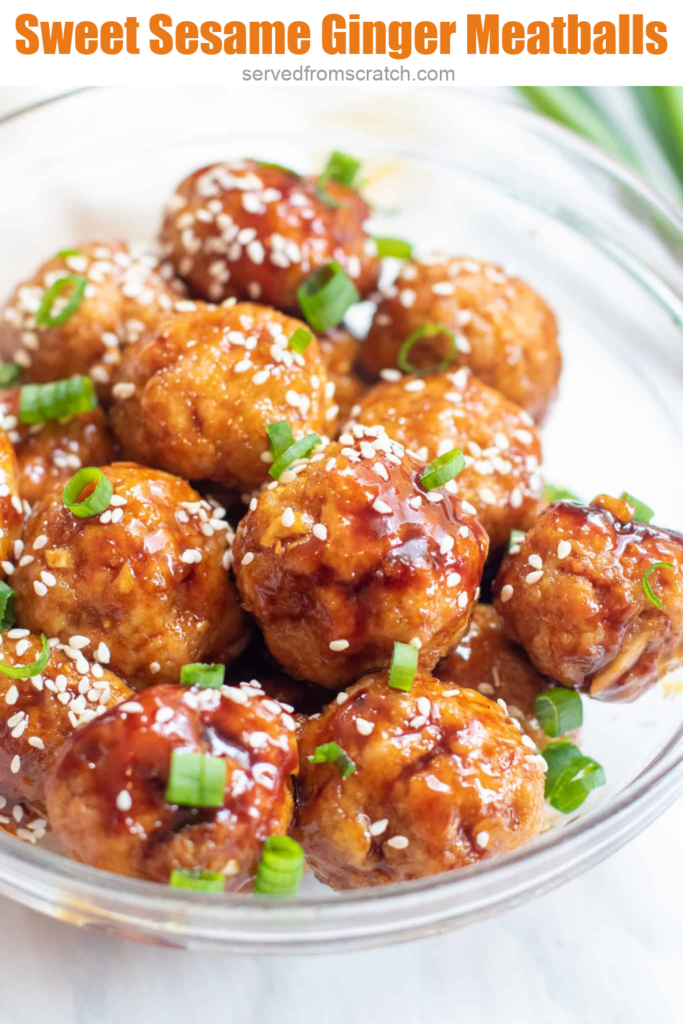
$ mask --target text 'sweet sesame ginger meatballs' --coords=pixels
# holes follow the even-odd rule
[[[383,428],[357,426],[338,441],[289,466],[271,486],[251,501],[250,510],[239,525],[235,542],[235,573],[245,608],[255,616],[272,654],[290,675],[340,689],[364,672],[390,664],[394,641],[411,642],[420,649],[420,664],[427,670],[456,645],[467,628],[478,592],[489,541],[471,505],[445,490],[418,459],[388,437]]]
[[[561,367],[555,318],[548,306],[527,284],[496,266],[472,259],[435,257],[406,263],[380,303],[362,350],[363,365],[370,372],[377,375],[384,368],[418,369],[421,373],[450,359],[455,365],[467,365],[477,377],[531,414],[536,421],[541,421],[556,393]],[[453,350],[453,335],[457,335],[457,349]],[[444,327],[446,331],[433,330],[434,325]],[[406,346],[412,337],[415,343]]]
[[[466,466],[453,483],[452,490],[475,507],[480,521],[488,533],[492,551],[507,543],[511,530],[529,528],[541,509],[543,484],[538,471],[541,460],[540,438],[528,414],[473,376],[466,367],[422,378],[408,377],[379,384],[365,395],[356,411],[358,420],[366,425],[382,424],[393,439],[405,445],[427,462],[455,448],[462,448]]]
[[[195,480],[207,479],[248,492],[268,480],[268,424],[287,419],[296,438],[324,430],[327,377],[317,341],[301,322],[251,302],[214,309],[200,303],[191,311],[174,314],[124,353],[113,392],[112,422],[126,457]]]
[[[251,160],[202,167],[183,180],[167,205],[160,239],[170,260],[196,297],[218,302],[233,297],[256,300],[294,314],[298,309],[297,290],[308,275],[333,261],[341,264],[361,295],[368,295],[376,285],[379,269],[374,247],[363,229],[371,210],[358,192],[329,176],[320,188],[320,179],[303,177],[284,168]]]
[[[207,871],[225,875],[227,889],[239,889],[254,876],[265,839],[288,831],[292,818],[291,774],[296,771],[298,759],[293,720],[276,702],[252,686],[201,689],[167,685],[151,687],[75,732],[48,775],[46,784],[48,814],[51,826],[66,852],[73,858],[116,873],[167,883],[173,870]]]
[[[683,536],[636,519],[642,504],[601,494],[589,506],[562,500],[546,508],[514,554],[506,556],[494,584],[494,601],[508,636],[523,647],[539,671],[569,687],[585,689],[593,697],[608,700],[632,700],[678,664],[683,656]]]
[[[474,864],[485,858],[517,848],[539,832],[544,815],[544,775],[539,757],[529,749],[515,723],[500,706],[474,690],[447,688],[423,672],[416,673],[409,693],[390,688],[389,674],[385,671],[365,676],[335,699],[318,718],[307,721],[300,731],[300,767],[297,828],[308,862],[320,880],[339,890],[410,880]],[[334,742],[354,765],[353,771],[315,760],[317,749]]]
[[[119,672],[135,689],[156,682],[176,682],[183,663],[233,660],[247,643],[248,631],[229,572],[232,534],[220,508],[212,508],[184,480],[127,462],[89,471],[99,478],[91,495],[93,485],[86,485],[81,496],[75,495],[76,512],[64,503],[61,485],[52,491],[34,508],[24,533],[24,554],[12,577],[19,623],[37,631],[43,631],[67,644],[73,634],[87,638],[85,654]],[[82,505],[103,495],[108,504],[95,514],[81,517]]]

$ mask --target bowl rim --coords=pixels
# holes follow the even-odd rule
[[[246,952],[322,952],[352,944],[356,947],[410,937],[456,923],[467,923],[476,913],[466,902],[474,897],[493,911],[509,906],[561,883],[618,848],[662,812],[683,790],[683,724],[641,773],[612,798],[578,820],[510,854],[458,870],[413,881],[337,894],[330,890],[284,902],[246,894],[224,894],[219,901],[191,891],[176,892],[152,882],[111,874],[0,834],[0,892],[40,910],[83,924],[106,921],[120,929],[131,928],[162,939],[191,939],[195,944]],[[499,114],[582,158],[636,195],[683,237],[683,211],[633,170],[568,129],[520,106],[462,89],[468,104]],[[0,133],[6,124],[29,117],[45,106],[64,105],[102,88],[86,86],[41,99],[0,117]],[[424,905],[419,919],[407,913]],[[380,921],[374,917],[379,906],[384,916]]]

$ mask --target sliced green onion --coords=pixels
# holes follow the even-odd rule
[[[427,323],[412,332],[403,343],[399,351],[397,359],[398,366],[403,372],[420,376],[443,372],[453,361],[457,353],[457,338],[454,332],[439,323]],[[447,354],[440,362],[424,369],[415,366],[408,360],[408,355],[413,346],[422,338],[435,336],[443,333],[451,339],[451,345]]]
[[[33,424],[68,418],[94,409],[97,405],[97,398],[92,381],[89,376],[75,376],[68,379],[41,384],[27,384],[22,386],[20,393],[19,421],[24,424]]]
[[[267,426],[266,430],[269,440],[270,451],[275,460],[295,443],[292,431],[288,421],[282,420]]]
[[[50,288],[45,291],[35,317],[36,327],[58,327],[67,322],[77,311],[84,297],[88,282],[87,278],[80,275],[69,275],[58,279]],[[70,298],[61,312],[53,316],[51,311],[55,302],[65,288],[71,284],[73,290]]]
[[[302,284],[297,291],[297,298],[305,318],[314,331],[323,333],[339,324],[349,308],[360,300],[360,296],[355,286],[345,271],[338,262],[333,261],[313,272]]]
[[[61,259],[67,259],[70,257],[82,257],[83,253],[79,250],[75,249],[63,249],[56,253],[56,258]]]
[[[31,678],[43,672],[49,662],[50,654],[50,648],[46,636],[41,633],[42,651],[36,661],[28,665],[16,666],[0,662],[0,672],[11,678],[20,679]]]
[[[527,534],[523,531],[513,529],[510,534],[508,546],[508,552],[511,552],[513,548],[518,548],[524,541]]]
[[[219,688],[223,685],[225,674],[225,666],[221,664],[190,663],[182,666],[180,674],[180,681],[181,685],[190,686],[196,686],[200,688]]]
[[[545,485],[543,496],[545,500],[551,503],[562,500],[570,500],[580,502],[581,500],[576,494],[558,485],[547,482]]]
[[[631,92],[640,106],[649,131],[654,137],[677,178],[679,186],[683,186],[683,86],[670,86],[631,87]],[[681,194],[679,190],[679,202]]]
[[[300,179],[301,175],[297,172],[286,166],[275,162],[257,161],[258,165],[262,167],[276,169]]]
[[[634,520],[643,523],[648,524],[654,515],[654,510],[637,498],[624,491],[620,496],[620,500],[626,501],[634,507]]]
[[[582,725],[583,719],[583,708],[580,695],[574,690],[563,687],[557,687],[538,694],[535,699],[535,709],[538,720],[545,734],[552,738],[574,731]]]
[[[653,591],[649,582],[650,575],[658,568],[666,567],[672,569],[674,568],[673,564],[664,562],[656,562],[651,565],[645,573],[642,579],[642,587],[649,601],[659,609],[662,609],[662,602],[658,596]]]
[[[294,351],[299,354],[303,354],[314,336],[311,333],[302,328],[298,328],[288,341],[288,346]]]
[[[427,465],[420,477],[420,481],[425,490],[430,491],[441,486],[456,477],[465,467],[465,459],[460,448],[458,448],[439,456]]]
[[[0,388],[9,388],[19,383],[22,373],[21,368],[16,364],[10,363],[0,366]]]
[[[287,468],[290,465],[298,459],[307,457],[314,448],[322,443],[321,439],[316,433],[310,433],[296,442],[279,455],[275,460],[269,469],[269,473],[274,479],[278,479]]]
[[[64,505],[75,515],[80,518],[89,518],[99,515],[107,508],[113,494],[113,486],[102,470],[96,467],[84,467],[71,477],[63,491],[62,498]],[[96,482],[96,486],[90,495],[82,501],[78,500],[84,489],[93,482]]]
[[[538,111],[573,130],[614,155],[635,165],[637,162],[630,147],[623,137],[615,131],[613,124],[601,108],[594,102],[588,89],[580,87],[562,86],[518,86],[519,90]]]
[[[15,619],[15,591],[3,581],[0,581],[0,630],[3,631],[10,629],[14,623]]]
[[[374,236],[373,239],[377,249],[377,255],[379,258],[392,257],[400,259],[407,259],[411,258],[413,249],[412,243],[397,238],[387,237],[380,237]]]
[[[218,807],[223,804],[226,778],[226,763],[223,758],[175,749],[172,751],[169,775],[165,798],[168,803],[196,807]]]
[[[265,841],[253,888],[256,894],[290,896],[297,894],[303,876],[304,860],[303,850],[295,840],[288,836],[271,836]]]
[[[350,776],[356,770],[356,766],[354,762],[343,749],[336,742],[332,741],[316,747],[314,754],[309,756],[308,759],[311,763],[320,763],[329,762],[336,766],[344,780]]]
[[[407,692],[411,691],[418,662],[418,650],[415,646],[394,641],[394,646],[389,674],[388,684],[391,688]]]
[[[226,878],[224,874],[202,870],[174,869],[170,875],[170,885],[176,887],[211,892],[223,892],[225,888]]]
[[[361,165],[357,159],[341,152],[335,151],[330,156],[316,183],[316,190],[319,197],[328,205],[337,209],[342,205],[326,192],[326,185],[329,180],[333,180],[347,187],[351,188]]]
[[[546,746],[541,753],[548,766],[545,782],[545,796],[554,808],[564,814],[571,813],[581,805],[592,790],[605,784],[605,774],[601,765],[593,759],[582,754],[580,750],[568,740],[562,740]]]

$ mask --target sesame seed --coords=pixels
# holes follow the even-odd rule
[[[494,687],[489,683],[483,682],[478,685],[479,692],[486,696],[490,696],[494,695],[495,691]]]
[[[388,825],[388,819],[384,818],[371,823],[369,827],[369,831],[372,836],[376,837],[384,833]]]
[[[43,534],[36,538],[33,544],[33,550],[39,550],[43,548],[47,545],[48,539],[46,535]]]
[[[48,593],[48,588],[40,581],[34,581],[33,585],[35,593],[39,596],[44,596]]]
[[[104,642],[100,642],[99,646],[95,652],[94,656],[97,661],[106,664],[110,663],[110,652],[108,646]]]
[[[336,702],[340,705],[344,704],[349,698],[349,694],[344,691],[342,691],[337,694],[336,698]]]
[[[413,637],[409,642],[409,644],[419,650],[422,646],[422,640],[418,637]]]
[[[431,704],[428,698],[424,697],[419,697],[417,703],[418,711],[422,716],[428,717],[431,711]]]
[[[541,558],[538,554],[533,554],[529,556],[528,561],[533,568],[540,569],[543,567],[543,562]]]
[[[155,717],[155,721],[160,724],[170,721],[173,717],[174,713],[172,708],[168,707],[162,707],[157,710]]]
[[[472,515],[476,515],[476,509],[467,501],[462,501],[461,506],[462,511],[468,514]]]
[[[117,809],[123,812],[130,810],[132,806],[132,799],[129,792],[126,789],[119,792],[116,798],[116,805]]]
[[[523,744],[528,748],[532,750],[536,750],[536,745],[532,739],[528,735],[523,735],[521,738]]]
[[[125,400],[131,397],[135,394],[135,384],[128,382],[119,382],[113,386],[112,391],[113,396],[118,399]]]
[[[328,535],[327,529],[324,524],[316,523],[313,527],[313,533],[316,538],[324,542],[327,539]]]
[[[11,762],[10,769],[13,774],[15,774],[19,772],[21,765],[21,760],[19,755],[15,755]]]
[[[407,848],[409,844],[409,839],[402,835],[396,835],[386,841],[385,845],[398,850]]]
[[[245,566],[251,564],[254,560],[255,557],[253,552],[248,552],[242,557],[241,565]]]
[[[344,639],[340,639],[338,640],[334,640],[329,643],[329,649],[335,652],[340,652],[346,650],[349,646],[349,641]]]
[[[451,536],[447,536],[442,539],[440,546],[440,554],[445,555],[453,549],[454,545],[454,538]]]
[[[43,570],[40,574],[42,582],[48,587],[52,587],[56,585],[56,577],[50,572]]]
[[[454,572],[447,575],[447,584],[448,588],[456,586],[461,581],[461,577],[459,573]]]
[[[520,508],[523,502],[523,496],[519,487],[515,487],[510,495],[510,506],[514,509]]]
[[[290,528],[294,525],[295,519],[295,515],[293,510],[291,507],[287,507],[283,513],[281,518],[282,524],[285,528]]]
[[[537,582],[541,579],[544,574],[543,570],[538,570],[527,574],[525,578],[525,582],[529,584],[533,584]]]
[[[115,508],[111,514],[111,523],[118,523],[122,521],[123,517],[123,510],[120,508]]]
[[[500,593],[502,603],[508,602],[511,598],[513,594],[513,586],[508,584],[502,587],[501,594]]]
[[[144,707],[139,702],[132,700],[126,702],[119,705],[119,709],[122,711],[132,713],[141,713],[144,711]]]
[[[109,502],[110,506],[116,507],[125,506],[127,503],[127,499],[119,495],[114,494]]]
[[[6,561],[2,561],[0,564],[2,568],[7,576],[11,576],[14,571],[14,566],[12,562]]]
[[[370,722],[365,719],[361,718],[356,718],[356,726],[357,730],[361,735],[365,736],[369,736],[373,731],[375,726],[373,722]]]
[[[384,515],[392,514],[392,508],[385,502],[380,499],[376,499],[372,504],[372,508],[377,512]]]
[[[488,832],[482,831],[477,834],[476,839],[476,843],[479,848],[484,849],[488,846],[489,841],[490,837]]]
[[[44,742],[41,738],[36,736],[31,736],[28,741],[29,745],[37,749],[43,750],[45,747]]]
[[[462,608],[467,607],[469,599],[466,591],[463,591],[458,597],[457,602],[458,606]]]
[[[571,552],[571,542],[564,540],[559,542],[557,550],[557,555],[559,559],[563,559],[567,557]]]

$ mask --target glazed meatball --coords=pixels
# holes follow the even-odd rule
[[[266,427],[273,423],[288,419],[295,438],[324,430],[326,403],[326,375],[316,338],[312,338],[302,355],[291,350],[286,343],[303,324],[266,307],[245,303],[224,309],[197,305],[193,311],[174,315],[124,353],[113,394],[112,422],[126,457],[196,480],[204,478],[249,492],[268,479],[270,457]]]
[[[0,429],[0,580],[11,574],[13,570],[13,560],[16,555],[16,545],[20,536],[24,519],[24,509],[19,494],[19,475],[16,457],[11,441],[4,429]],[[5,416],[2,421],[6,429],[11,429],[14,425],[14,417]]]
[[[455,364],[468,366],[481,380],[530,413],[536,421],[541,421],[556,393],[561,367],[555,318],[546,303],[521,280],[507,275],[501,268],[472,259],[435,259],[407,263],[379,305],[368,336],[362,348],[363,364],[370,373],[377,374],[384,368],[395,368],[402,345],[419,328],[429,324],[441,325],[459,335]],[[418,340],[407,355],[411,366],[425,369],[439,363],[449,352],[451,340],[446,334],[435,334]]]
[[[493,389],[482,383],[464,367],[456,371],[423,378],[411,377],[379,384],[361,400],[357,418],[366,425],[383,425],[392,438],[417,453],[426,462],[455,448],[461,448],[467,465],[450,488],[475,507],[480,521],[489,535],[491,549],[496,550],[506,544],[512,529],[526,530],[534,522],[541,508],[543,484],[538,472],[541,456],[541,441],[528,415]]]
[[[305,278],[312,272],[334,260],[343,266],[362,296],[372,291],[377,282],[379,263],[363,226],[371,211],[359,193],[330,179],[325,189],[332,202],[326,202],[316,191],[317,178],[305,178],[277,167],[247,160],[231,163],[220,163],[199,169],[183,180],[167,206],[161,234],[162,245],[175,267],[197,297],[219,302],[231,297],[255,299],[293,314],[298,311],[297,290]]]
[[[161,265],[154,256],[133,256],[126,245],[120,242],[92,242],[51,258],[38,269],[32,278],[18,285],[0,316],[0,359],[21,365],[26,381],[45,382],[67,378],[75,374],[89,374],[103,397],[108,395],[112,373],[119,360],[122,346],[137,339],[143,330],[178,301],[179,284],[168,280],[174,274],[169,264]],[[76,310],[63,324],[51,327],[36,325],[36,318],[46,291],[59,280],[71,276],[85,278],[88,283],[82,299]],[[51,315],[57,319],[73,294],[73,285],[67,285],[51,306]]]
[[[551,685],[533,666],[522,648],[507,638],[498,615],[491,605],[478,604],[475,609],[469,630],[456,649],[442,660],[433,673],[447,687],[455,686],[476,689],[491,699],[504,701],[509,715],[519,723],[524,733],[532,738],[538,748],[544,747],[549,740],[536,718],[535,701],[537,696]]]
[[[632,504],[600,494],[590,506],[562,500],[545,509],[516,552],[505,557],[494,586],[495,603],[508,636],[523,647],[538,670],[565,685],[586,690],[591,696],[608,700],[633,700],[681,661],[683,646],[683,535],[636,521]],[[656,567],[647,578],[648,570],[658,562],[670,563],[671,568]]]
[[[328,428],[327,432],[331,433],[335,425],[344,426],[364,394],[368,391],[368,386],[356,370],[361,343],[343,328],[336,328],[319,339],[321,352],[327,373],[331,404],[326,413]]]
[[[115,490],[109,508],[99,516],[80,519],[63,504],[61,486],[51,492],[35,507],[24,532],[24,554],[11,580],[16,592],[17,621],[36,631],[44,631],[66,643],[76,634],[87,639],[86,654],[111,667],[137,689],[153,682],[176,682],[183,664],[203,661],[230,662],[245,647],[249,632],[229,573],[231,532],[226,521],[183,480],[130,463],[117,463],[101,469]]]
[[[20,799],[42,809],[45,801],[44,781],[46,772],[54,762],[63,744],[77,728],[132,695],[133,691],[113,672],[87,660],[78,648],[59,644],[54,640],[46,667],[41,673],[28,678],[14,679],[0,671],[0,790],[4,797]],[[0,636],[0,662],[12,666],[29,665],[37,661],[42,651],[41,638],[25,629],[13,628]],[[73,641],[78,644],[81,638],[74,636]]]
[[[65,745],[46,782],[49,823],[67,853],[75,859],[120,874],[167,882],[173,869],[194,869],[225,873],[229,889],[238,889],[255,875],[263,842],[271,835],[286,833],[291,823],[293,807],[290,775],[297,770],[298,759],[293,720],[277,703],[250,686],[203,689],[167,685],[152,687],[78,730]],[[173,751],[181,751],[225,759],[226,777],[222,807],[180,806],[165,800]]]
[[[319,879],[339,890],[410,880],[470,865],[485,858],[517,848],[539,832],[544,815],[544,776],[539,757],[530,751],[515,724],[499,705],[471,689],[449,689],[427,674],[417,673],[409,694],[389,688],[387,671],[365,676],[328,706],[320,718],[309,720],[300,731],[300,777],[298,783],[298,829],[307,859]],[[311,763],[316,747],[332,742],[337,743],[355,764],[355,771],[345,779],[334,763]]]
[[[339,689],[364,672],[389,665],[395,641],[412,642],[420,648],[420,664],[427,669],[455,645],[466,630],[478,590],[489,543],[472,507],[441,488],[427,492],[419,481],[424,465],[387,437],[383,429],[358,427],[284,473],[277,487],[262,492],[238,527],[235,544],[235,571],[244,606],[256,617],[272,655],[291,676]]]
[[[18,423],[20,392],[15,390],[0,392],[0,415],[5,421],[9,418],[13,425],[9,435],[13,443],[18,465],[18,483],[20,496],[31,504],[37,502],[53,487],[60,483],[64,485],[81,466],[100,466],[111,462],[114,456],[114,447],[103,411],[97,408],[65,420],[53,421],[28,426]]]

